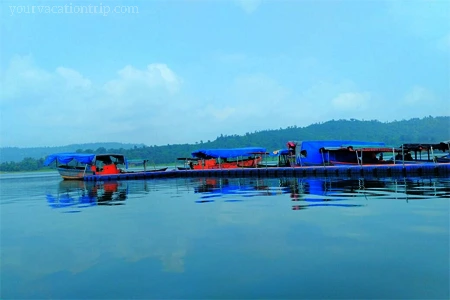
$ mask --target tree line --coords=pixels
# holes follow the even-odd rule
[[[183,144],[156,146],[141,145],[128,148],[112,148],[100,147],[96,149],[73,149],[72,151],[80,153],[93,153],[97,154],[108,153],[124,154],[128,159],[146,159],[155,164],[170,164],[175,163],[177,158],[190,157],[193,151],[204,148],[227,148],[248,147],[252,146],[265,147],[268,151],[272,151],[285,148],[288,141],[315,140],[355,140],[384,142],[389,146],[398,147],[404,143],[437,143],[450,139],[450,116],[436,117],[429,116],[421,119],[417,118],[406,120],[390,122],[382,122],[375,120],[366,121],[353,119],[347,120],[331,120],[326,122],[313,124],[306,127],[291,126],[283,129],[258,131],[241,135],[220,135],[214,141],[200,142],[193,144]],[[37,159],[28,157],[19,162],[7,162],[0,164],[0,171],[6,172],[19,171],[31,171],[44,169],[43,163],[44,158]]]

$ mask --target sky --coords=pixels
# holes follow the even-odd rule
[[[430,116],[450,116],[450,1],[414,0],[403,1],[273,0],[96,1],[38,1],[2,0],[1,4],[0,65],[0,146],[34,147],[39,146],[58,146],[76,143],[103,142],[142,143],[148,145],[161,145],[212,141],[220,135],[244,134],[262,130],[300,126],[340,119],[379,120],[383,122]]]

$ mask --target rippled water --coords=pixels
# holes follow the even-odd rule
[[[100,183],[62,181],[57,174],[49,173],[0,175],[1,250],[1,298],[54,299],[72,298],[85,299],[105,298],[112,299],[146,298],[209,299],[215,298],[230,299],[312,299],[316,298],[373,299],[449,299],[449,293],[449,212],[450,178],[422,178],[373,180],[282,178],[191,178],[139,180]]]

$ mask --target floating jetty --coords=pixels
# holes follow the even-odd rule
[[[82,178],[86,181],[101,181],[164,178],[193,177],[355,177],[366,178],[401,177],[433,176],[446,177],[450,176],[450,163],[432,163],[410,164],[377,165],[327,166],[291,167],[253,168],[217,169],[193,170],[170,170],[159,172],[144,172],[126,173],[106,175],[87,175]]]

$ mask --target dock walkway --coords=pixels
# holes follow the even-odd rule
[[[143,172],[125,173],[110,175],[88,175],[83,178],[86,181],[99,181],[122,180],[164,178],[195,177],[354,177],[367,178],[399,177],[436,176],[443,177],[450,176],[450,163],[423,163],[421,164],[364,165],[362,166],[355,165],[349,166],[320,166],[298,167],[249,168],[223,169],[193,170],[170,170],[159,172]]]

